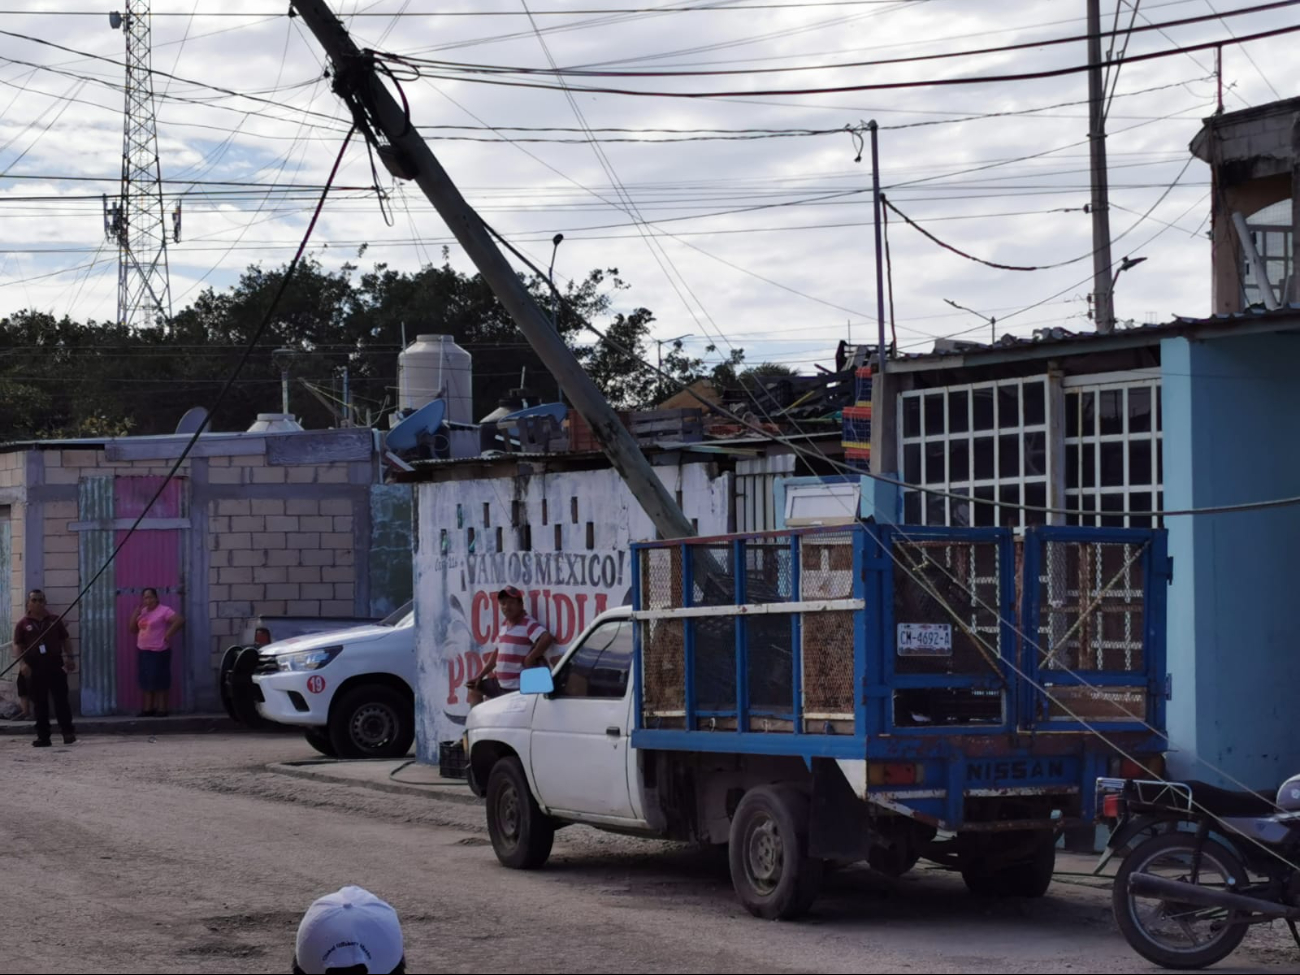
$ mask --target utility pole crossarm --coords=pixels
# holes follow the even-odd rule
[[[321,44],[334,66],[334,89],[389,142],[380,154],[391,172],[416,181],[542,361],[561,384],[576,410],[585,418],[608,457],[663,538],[689,537],[696,532],[633,438],[522,283],[473,208],[466,201],[412,123],[408,114],[377,75],[372,58],[362,53],[324,0],[292,0],[292,6]]]

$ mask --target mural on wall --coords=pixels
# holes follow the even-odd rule
[[[423,484],[418,487],[419,537],[416,561],[417,652],[419,657],[418,753],[422,761],[436,762],[438,742],[460,737],[468,710],[465,683],[479,674],[484,656],[494,648],[503,622],[496,594],[509,584],[525,592],[526,608],[556,639],[549,659],[558,661],[597,614],[632,601],[630,542],[654,536],[649,522],[614,471],[590,471],[484,481]],[[709,479],[707,464],[696,464],[683,469],[665,468],[661,474],[670,490],[680,490],[687,515],[698,520],[701,533],[714,534],[727,530],[731,476]],[[519,544],[531,537],[535,545],[526,551]]]

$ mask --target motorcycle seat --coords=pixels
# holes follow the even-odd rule
[[[1217,816],[1269,816],[1277,811],[1272,797],[1249,791],[1240,791],[1224,789],[1201,782],[1187,780],[1184,784],[1191,789],[1195,810]]]

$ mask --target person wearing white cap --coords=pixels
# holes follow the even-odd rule
[[[307,910],[298,929],[293,967],[294,975],[324,975],[328,973],[358,973],[362,975],[389,973],[404,975],[406,968],[401,927],[396,911],[387,903],[360,887],[350,886],[316,900]]]

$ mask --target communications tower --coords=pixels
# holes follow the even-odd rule
[[[104,197],[105,235],[119,247],[118,322],[134,327],[144,327],[162,323],[172,315],[167,249],[169,235],[179,240],[180,222],[179,203],[172,214],[169,228],[163,195],[157,141],[156,107],[151,69],[151,21],[149,0],[125,0],[124,11],[110,13],[110,26],[123,32],[125,40],[125,109],[120,191],[116,199]]]

